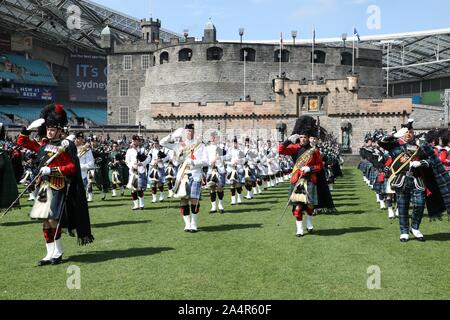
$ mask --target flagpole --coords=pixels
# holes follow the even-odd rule
[[[352,63],[352,75],[356,74],[355,73],[355,44],[356,28],[354,25],[354,27],[353,34],[354,32],[353,39],[353,46]]]
[[[279,62],[279,76],[281,79],[282,67],[282,57],[283,41],[283,37],[281,32],[280,45]]]
[[[312,60],[311,58],[312,62],[312,80],[314,80],[314,65],[315,53],[314,55],[315,49],[315,28],[313,25],[313,34],[312,51]]]

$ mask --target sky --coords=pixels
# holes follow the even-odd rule
[[[450,28],[450,2],[442,0],[429,0],[425,1],[411,0],[279,0],[148,0],[93,0],[93,1],[129,15],[138,19],[151,17],[161,19],[163,28],[182,34],[184,29],[189,29],[189,35],[198,38],[202,37],[204,27],[210,17],[216,27],[218,40],[239,40],[238,28],[244,28],[244,41],[267,40],[275,40],[280,38],[280,32],[286,38],[290,38],[291,30],[296,30],[298,34],[297,39],[310,39],[314,24],[317,38],[330,38],[339,37],[344,33],[352,35],[355,26],[360,36],[430,30],[435,29]]]

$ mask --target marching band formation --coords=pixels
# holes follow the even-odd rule
[[[450,216],[450,130],[433,130],[416,136],[413,127],[414,120],[410,119],[407,123],[402,125],[400,131],[395,128],[389,135],[381,129],[367,134],[365,138],[365,145],[360,150],[361,160],[359,167],[363,174],[364,182],[376,193],[376,201],[380,204],[380,208],[388,211],[388,218],[392,220],[398,218],[400,226],[400,242],[408,242],[411,234],[419,241],[425,241],[425,236],[420,232],[420,227],[426,206],[430,219],[441,218],[442,213],[446,211]],[[409,210],[412,204],[412,214],[410,219]]]
[[[221,132],[212,132],[207,141],[195,140],[195,126],[190,124],[173,132],[159,141],[146,139],[140,135],[134,135],[129,142],[126,137],[116,141],[91,136],[87,137],[82,132],[68,133],[67,128],[67,115],[62,105],[52,104],[43,109],[40,118],[22,131],[15,142],[6,139],[3,128],[0,137],[0,153],[3,176],[7,170],[16,188],[9,187],[10,197],[0,205],[5,209],[8,204],[16,205],[17,183],[23,184],[34,204],[30,214],[31,218],[42,220],[47,254],[37,265],[61,264],[63,253],[61,232],[67,229],[70,235],[78,237],[79,244],[85,245],[94,241],[90,227],[88,203],[93,202],[95,186],[101,191],[100,201],[108,201],[109,191],[112,197],[123,197],[130,190],[132,203],[129,210],[139,212],[146,209],[146,202],[157,203],[173,198],[178,200],[185,232],[196,233],[199,229],[200,202],[203,190],[209,194],[210,214],[226,214],[224,198],[229,195],[231,206],[238,206],[257,197],[266,190],[284,183],[290,183],[287,208],[291,205],[296,224],[296,237],[304,237],[303,217],[306,217],[306,229],[308,233],[314,232],[313,217],[319,210],[336,211],[332,195],[334,180],[342,176],[340,146],[335,137],[324,130],[312,117],[302,116],[297,120],[292,135],[284,142],[247,138],[241,144],[236,136],[232,141],[222,141]],[[439,217],[444,210],[450,213],[450,135],[448,131],[434,131],[415,137],[411,120],[400,129],[389,134],[381,130],[368,134],[360,154],[362,159],[359,168],[363,173],[364,180],[375,192],[381,209],[387,209],[389,219],[400,218],[401,242],[408,242],[410,233],[420,241],[426,240],[419,229],[426,205],[431,217]],[[413,203],[411,224],[408,214],[410,203]],[[146,192],[152,196],[147,200]],[[38,132],[31,138],[32,131]]]

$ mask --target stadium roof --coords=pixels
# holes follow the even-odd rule
[[[361,36],[359,43],[356,36],[352,37],[347,37],[346,46],[352,48],[354,40],[356,48],[360,47],[379,48],[383,50],[383,67],[385,71],[385,81],[389,70],[389,80],[393,82],[411,81],[435,78],[445,76],[450,76],[450,29],[435,30],[374,36]],[[343,42],[342,38],[329,38],[327,39],[316,39],[315,43],[331,46],[343,46]],[[279,44],[281,40],[250,41],[247,43],[264,43]],[[296,45],[312,45],[312,39],[305,40],[296,40]],[[292,45],[292,41],[283,40],[285,45]]]
[[[121,41],[134,41],[141,38],[140,20],[98,4],[92,1],[84,0],[0,0],[0,28],[33,36],[44,41],[66,47],[74,51],[76,47],[98,52],[104,52],[100,45],[100,33],[108,25],[110,29],[114,31]],[[77,6],[81,12],[81,30],[69,29],[70,19],[74,12],[73,6]],[[162,28],[160,32],[160,37],[167,41],[174,37],[184,39],[182,35]]]

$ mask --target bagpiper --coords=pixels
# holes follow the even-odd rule
[[[63,256],[63,249],[61,237],[62,230],[67,228],[70,235],[77,235],[79,245],[87,245],[95,240],[91,233],[88,207],[81,176],[80,166],[75,145],[70,140],[62,140],[62,129],[68,123],[66,113],[61,105],[53,104],[44,108],[41,113],[41,119],[34,122],[27,128],[23,129],[17,140],[17,144],[32,151],[36,152],[41,161],[39,173],[40,178],[37,182],[36,199],[30,215],[31,219],[38,219],[44,222],[43,232],[46,243],[47,255],[39,261],[38,266],[61,264]],[[37,141],[29,139],[30,131],[45,126],[47,141],[41,145]]]
[[[297,231],[295,236],[300,237],[304,237],[303,219],[305,211],[307,215],[307,229],[308,233],[314,232],[313,217],[315,209],[324,208],[332,209],[334,208],[323,170],[323,162],[318,148],[310,145],[310,136],[316,136],[318,130],[314,118],[307,116],[301,116],[296,123],[291,137],[285,142],[279,145],[278,153],[282,154],[292,156],[294,164],[295,163],[292,174],[290,192],[290,202],[293,206],[293,213],[296,220]]]
[[[174,189],[175,197],[180,199],[180,209],[185,225],[184,231],[194,233],[198,232],[199,221],[198,217],[200,210],[200,201],[202,189],[202,169],[209,166],[208,154],[205,145],[200,141],[194,139],[194,124],[187,124],[184,129],[180,128],[159,142],[164,147],[175,151],[182,164],[178,171],[176,182]],[[177,143],[174,140],[182,137],[185,133],[185,140]]]

